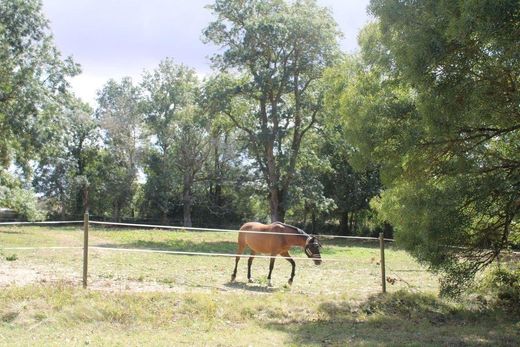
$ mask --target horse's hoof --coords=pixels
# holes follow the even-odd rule
[[[268,287],[273,287],[271,280],[269,280],[268,283]]]
[[[231,282],[235,282],[236,276],[237,275],[232,275],[231,278]]]
[[[248,281],[250,283],[254,283],[253,279],[249,278]]]
[[[288,282],[288,284],[290,287],[293,283],[293,279],[289,279]]]

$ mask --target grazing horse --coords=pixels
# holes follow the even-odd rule
[[[238,247],[234,270],[230,280],[235,281],[240,256],[243,252],[247,245],[251,250],[251,254],[248,260],[248,280],[252,283],[251,272],[251,265],[256,254],[267,254],[271,256],[268,277],[268,285],[271,286],[271,274],[274,267],[275,257],[280,255],[286,258],[292,266],[291,276],[287,282],[291,286],[295,273],[295,263],[288,253],[289,249],[294,246],[299,246],[303,248],[307,256],[313,259],[316,265],[321,265],[321,256],[319,250],[321,245],[316,238],[309,235],[302,230],[296,227],[277,222],[268,225],[255,222],[248,222],[241,227],[238,239]],[[253,233],[247,232],[252,231]]]

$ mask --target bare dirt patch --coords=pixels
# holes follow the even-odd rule
[[[182,284],[167,283],[122,279],[88,278],[88,289],[113,292],[173,292],[177,293],[196,292],[210,292],[214,291],[229,292],[241,292],[245,291],[255,294],[268,294],[279,290],[280,289],[267,287],[261,284],[227,283],[220,285],[203,285],[186,283]],[[51,271],[44,266],[20,264],[15,262],[4,261],[0,261],[0,288],[15,286],[24,286],[33,284],[66,283],[75,286],[82,287],[82,275],[78,273],[65,273],[65,269],[54,269]]]

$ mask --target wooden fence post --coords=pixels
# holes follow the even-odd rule
[[[385,264],[385,252],[384,247],[385,249],[384,242],[384,233],[381,232],[379,235],[380,247],[380,258],[381,272],[382,288],[382,292],[386,294],[386,285]]]
[[[84,232],[83,263],[83,288],[87,288],[87,284],[88,264],[88,243],[89,221],[89,214],[87,211],[84,215]]]

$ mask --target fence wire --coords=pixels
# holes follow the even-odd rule
[[[218,232],[239,233],[284,235],[296,235],[293,233],[283,233],[245,230],[231,229],[205,228],[159,225],[143,224],[108,222],[97,221],[89,220],[89,224],[93,225],[116,226],[142,228],[173,230],[198,231]],[[57,224],[82,224],[84,221],[45,221],[43,222],[4,222],[0,223],[0,226],[5,225],[48,225]],[[347,236],[343,235],[318,234],[309,234],[307,235],[318,237],[322,239],[328,238],[335,239],[343,239],[362,240],[379,241],[379,238],[375,237]],[[390,242],[394,242],[393,239],[386,238],[383,240]]]

